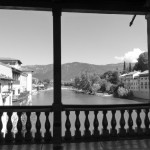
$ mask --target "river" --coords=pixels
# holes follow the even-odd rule
[[[129,100],[125,99],[114,98],[111,96],[106,96],[102,95],[100,96],[92,95],[88,95],[79,93],[75,93],[74,91],[66,89],[62,89],[62,103],[65,104],[71,104],[75,105],[77,104],[84,105],[88,105],[92,104],[96,105],[105,104],[112,104],[116,105],[117,104],[127,104],[140,103],[138,102],[133,100]],[[33,94],[31,99],[29,103],[29,105],[51,105],[53,102],[53,90],[49,90],[47,91],[41,91],[35,94],[36,95]],[[73,112],[70,113],[71,129],[72,135],[74,135],[75,128],[74,126],[75,118],[75,113]],[[84,132],[84,123],[85,117],[84,112],[80,112],[81,128],[80,127],[82,135]],[[35,126],[36,122],[36,117],[35,113],[32,113],[31,117],[32,125],[32,131],[33,133],[36,132]],[[66,134],[65,133],[65,124],[66,116],[63,111],[62,116],[62,135]],[[89,114],[90,125],[91,123],[90,127],[91,133],[93,130],[93,126],[94,114],[95,113],[91,112]],[[45,130],[44,128],[45,116],[42,112],[40,118],[42,124],[41,127],[42,134],[44,134]],[[108,124],[108,129],[112,128],[111,127],[110,122],[112,115],[110,111],[109,110],[107,114]],[[102,120],[103,116],[102,112],[99,112],[98,117],[99,123],[100,123],[99,128],[101,131],[102,124]],[[117,128],[116,126],[117,130],[119,128],[120,112],[118,111],[116,112]],[[135,129],[136,125],[135,122],[136,116],[137,116],[135,111],[133,111],[133,122],[134,122],[133,126]],[[125,114],[125,118],[126,122],[125,128],[128,128],[127,119],[128,121],[128,114],[126,110]],[[53,114],[51,113],[49,117],[50,118],[51,126],[52,126],[53,122]],[[142,111],[141,115],[142,119],[142,123],[144,120],[144,114]],[[52,128],[51,127],[51,132],[52,130]],[[143,122],[142,125],[143,127]]]
[[[106,96],[102,94],[101,96],[94,95],[90,95],[79,93],[75,93],[74,91],[70,90],[66,89],[68,88],[63,88],[62,91],[62,103],[65,104],[77,104],[86,105],[90,105],[95,104],[93,105],[108,104],[125,104],[138,103],[137,101],[129,100],[125,99],[115,98],[111,96]],[[53,101],[53,90],[49,90],[47,91],[41,91],[35,95],[32,95],[32,99],[31,103],[33,103],[30,105],[52,105]]]

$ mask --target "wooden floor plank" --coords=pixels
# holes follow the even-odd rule
[[[0,145],[0,150],[12,150],[13,145]]]
[[[150,149],[150,140],[146,141],[148,140],[126,140],[122,141],[113,141],[101,142],[101,144],[103,148],[103,150],[114,150],[112,149],[119,150],[146,150]]]
[[[43,144],[42,146],[42,150],[53,150],[53,144]]]
[[[37,144],[29,145],[0,145],[0,150],[149,150],[150,148],[150,139],[145,139],[147,140],[131,140],[113,141],[96,142],[84,143],[64,143],[60,146],[55,146],[52,144],[41,144],[35,145]]]
[[[38,145],[34,144],[32,145],[14,145],[12,149],[13,150],[41,150],[42,146],[42,144],[36,144]]]

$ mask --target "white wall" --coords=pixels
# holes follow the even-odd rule
[[[0,83],[1,83],[1,87],[0,100],[0,105],[12,105],[12,92],[9,94],[8,95],[5,100],[5,104],[4,102],[3,104],[2,95],[4,95],[6,94],[2,92],[6,91],[5,92],[7,91],[7,93],[9,89],[9,85],[8,84],[12,82],[8,80],[1,80]],[[12,78],[12,68],[11,68],[7,66],[3,65],[0,63],[0,74],[2,74],[10,78]]]
[[[12,78],[12,69],[8,67],[1,64],[0,65],[0,74],[3,74],[11,78]]]
[[[20,66],[17,62],[15,65],[10,65],[13,67],[17,69],[20,69],[21,68],[21,64]]]
[[[12,91],[6,99],[4,105],[7,106],[11,106],[12,104]]]
[[[23,75],[20,75],[20,88],[21,92],[25,92],[23,91],[27,90],[27,76]]]
[[[8,91],[9,87],[8,84],[12,82],[6,80],[2,80],[0,81],[1,85],[1,92]]]
[[[32,72],[25,72],[28,74],[27,79],[27,91],[29,91],[31,95],[32,89]]]

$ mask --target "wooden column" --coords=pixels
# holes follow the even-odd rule
[[[54,100],[53,104],[54,116],[53,133],[53,140],[54,144],[61,144],[61,111],[62,107],[61,96],[61,9],[59,7],[55,6],[54,5],[52,10],[53,18],[53,48],[54,64],[53,63],[54,72],[53,76],[54,80]]]
[[[150,101],[150,14],[148,14],[147,16],[146,14],[147,24],[147,36],[148,50],[148,63],[149,77],[149,103]]]

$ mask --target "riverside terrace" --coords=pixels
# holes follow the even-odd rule
[[[149,15],[150,11],[150,0],[105,0],[107,1],[101,0],[46,0],[0,0],[0,8],[5,9],[37,10],[46,11],[52,11],[53,17],[53,35],[54,73],[54,102],[52,106],[44,106],[38,107],[34,106],[18,107],[13,106],[4,107],[0,107],[0,118],[3,117],[4,112],[7,112],[8,120],[6,128],[7,130],[5,137],[2,132],[3,123],[0,119],[0,141],[3,149],[9,149],[30,149],[47,149],[45,144],[53,144],[54,148],[58,149],[82,149],[83,142],[86,143],[85,148],[86,149],[90,148],[91,142],[96,142],[97,146],[91,146],[91,149],[146,149],[150,148],[149,142],[150,134],[150,104],[120,105],[95,106],[95,105],[86,106],[80,105],[63,105],[61,101],[61,18],[62,12],[71,12],[96,13],[119,14],[127,14],[134,15],[133,19],[130,24],[132,24],[136,15],[145,15],[147,23],[148,47],[148,54],[150,59],[150,19]],[[18,117],[17,126],[17,133],[12,133],[12,122],[11,118],[13,112],[17,112]],[[36,131],[35,135],[33,137],[31,128],[33,125],[31,122],[30,117],[32,112],[35,112],[37,117],[35,125]],[[66,115],[65,126],[66,131],[64,137],[62,134],[62,125],[61,116],[64,111]],[[40,120],[40,116],[41,114],[45,115],[44,127],[46,132],[42,135],[40,131],[42,122]],[[24,113],[25,112],[27,120],[25,123],[26,131],[24,134],[22,131],[23,124],[21,118]],[[71,111],[77,116],[72,125],[69,117]],[[89,112],[93,112],[94,118],[92,125],[89,121]],[[85,115],[85,120],[80,120],[80,115],[83,111]],[[80,129],[81,124],[84,125],[84,132],[82,135]],[[72,135],[70,130],[71,126],[74,126],[74,135]],[[17,148],[14,144],[24,144],[23,148],[19,146]],[[107,118],[107,113],[111,113],[111,118]],[[64,145],[63,143],[72,143],[69,148],[69,144]],[[93,127],[92,132],[89,129],[91,125]],[[38,145],[32,145],[28,147],[28,144],[40,144]],[[74,146],[73,142],[80,142]],[[118,112],[120,117],[115,118]],[[103,142],[103,141],[109,141],[111,143]],[[149,62],[149,71],[150,69],[150,60]],[[135,141],[126,141],[130,139]],[[110,125],[110,129],[106,128]],[[115,140],[115,143],[110,141]]]

